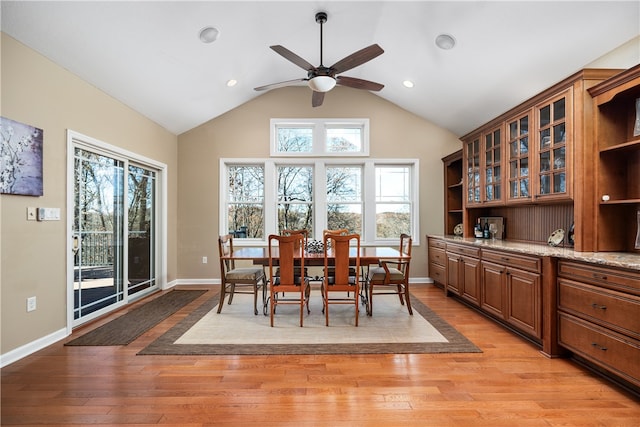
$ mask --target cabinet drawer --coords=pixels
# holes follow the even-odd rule
[[[433,247],[442,249],[446,249],[446,243],[444,240],[435,238],[428,238],[428,245],[430,249]]]
[[[558,276],[566,278],[581,281],[625,292],[629,292],[636,295],[640,295],[640,273],[627,270],[611,268],[589,264],[561,260],[558,264]]]
[[[436,282],[443,285],[446,283],[446,271],[445,267],[440,265],[434,264],[430,264],[429,267],[429,274],[432,279]]]
[[[509,252],[500,252],[488,250],[482,250],[482,259],[496,263],[539,273],[541,269],[541,262],[540,258],[514,254]]]
[[[559,286],[558,293],[558,308],[617,331],[640,340],[640,298],[631,295],[613,291],[560,278],[558,282]]]
[[[640,342],[613,332],[567,314],[560,313],[559,322],[559,341],[561,345],[590,361],[612,372],[635,385],[640,386],[640,346]]]
[[[467,246],[455,244],[447,243],[446,247],[446,251],[452,253],[469,256],[472,257],[479,258],[480,252],[480,248],[472,246]]]
[[[446,266],[446,254],[444,250],[443,249],[433,248],[429,248],[429,262],[432,263],[438,264],[442,266]]]

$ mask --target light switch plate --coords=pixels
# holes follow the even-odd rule
[[[37,218],[37,213],[36,215],[37,210],[36,207],[28,207],[27,210],[27,220],[30,221],[35,221]]]
[[[58,208],[38,208],[37,212],[38,216],[38,221],[59,221],[60,219],[60,209]]]

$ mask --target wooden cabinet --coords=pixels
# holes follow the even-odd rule
[[[428,246],[428,264],[429,276],[433,279],[435,283],[444,287],[446,283],[446,266],[447,262],[446,253],[446,243],[444,240],[435,237],[427,236]]]
[[[481,275],[482,286],[480,308],[504,321],[513,327],[537,340],[542,340],[541,271],[541,263],[540,258],[513,254],[505,252],[484,249],[482,252]]]
[[[463,207],[462,192],[463,188],[462,165],[462,149],[443,158],[444,180],[444,187],[445,191],[444,198],[444,208],[445,228],[444,233],[449,235],[454,234],[454,229],[457,224],[463,224]]]
[[[446,293],[450,292],[460,296],[474,305],[479,306],[480,292],[480,262],[479,257],[480,253],[480,249],[476,247],[447,243],[446,249],[447,263],[446,273],[447,277],[447,284],[445,288]]]
[[[598,157],[595,164],[597,177],[595,201],[597,207],[594,230],[597,234],[597,251],[640,251],[635,241],[640,213],[640,64],[605,81],[589,90],[595,101],[594,118]]]
[[[507,120],[507,138],[506,142],[508,178],[507,203],[513,203],[523,201],[530,202],[532,194],[530,176],[532,161],[530,157],[530,150],[532,139],[529,130],[532,125],[532,121],[533,114],[532,110],[527,110]]]
[[[471,228],[479,216],[503,216],[507,225],[507,237],[511,238],[509,231],[517,231],[529,225],[521,221],[528,216],[522,212],[529,210],[536,216],[540,211],[539,206],[561,205],[573,215],[568,224],[558,223],[543,235],[535,234],[532,241],[518,233],[517,239],[543,243],[554,228],[563,228],[567,231],[573,221],[576,230],[574,246],[577,251],[595,251],[595,244],[590,237],[594,226],[594,193],[596,177],[593,170],[594,164],[593,99],[587,90],[620,72],[620,70],[598,69],[586,69],[576,73],[462,137],[463,147],[463,188],[465,235],[470,238]],[[628,160],[626,177],[627,187],[639,192],[640,184],[634,186],[631,182],[638,182],[638,160]],[[630,207],[625,209],[625,218],[630,216]]]
[[[535,193],[534,197],[539,201],[544,199],[548,200],[571,199],[573,186],[571,181],[573,176],[569,173],[572,164],[573,146],[573,132],[567,132],[573,128],[573,115],[577,113],[573,109],[573,86],[535,106],[536,118],[536,137],[535,141],[536,155],[535,167],[533,176],[537,177],[534,188]]]
[[[503,169],[502,165],[503,151],[503,126],[499,126],[489,129],[465,142],[465,167],[467,188],[465,193],[467,206],[486,206],[503,203]]]
[[[571,351],[576,355],[623,380],[625,384],[640,390],[640,272],[606,267],[565,260],[558,262],[558,302],[559,324],[558,336],[559,344]]]

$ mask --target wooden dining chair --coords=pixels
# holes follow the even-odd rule
[[[262,289],[262,302],[264,308],[266,300],[266,287],[264,271],[263,267],[236,267],[234,259],[228,257],[233,251],[233,236],[230,234],[219,236],[218,245],[220,259],[221,287],[220,298],[217,313],[220,313],[227,293],[229,293],[228,304],[231,304],[235,293],[244,294],[254,294],[254,315],[258,314],[257,304],[258,296],[258,290]]]
[[[356,234],[336,234],[326,233],[323,238],[324,248],[324,267],[327,272],[333,261],[333,275],[326,275],[323,279],[321,289],[323,300],[323,309],[326,321],[326,326],[329,326],[329,305],[334,304],[353,304],[355,311],[355,326],[358,326],[360,294],[360,280],[359,276],[360,266],[360,236]],[[350,250],[352,246],[356,251],[355,258],[350,257]]]
[[[367,312],[369,316],[373,316],[373,295],[398,295],[401,304],[405,306],[405,300],[409,314],[413,315],[410,299],[409,286],[409,275],[410,261],[412,246],[412,237],[406,234],[401,234],[400,239],[400,252],[407,258],[395,260],[380,260],[379,266],[370,268],[368,274],[366,286],[367,286],[366,296]]]
[[[300,304],[300,326],[303,327],[304,309],[305,305],[310,314],[309,301],[311,288],[307,277],[299,273],[305,269],[304,262],[304,236],[300,234],[292,234],[287,236],[279,235],[269,235],[268,242],[269,266],[269,279],[270,325],[274,327],[274,315],[278,304]],[[274,243],[278,243],[278,251],[277,256],[274,249]],[[276,275],[276,267],[279,271],[279,275]]]
[[[349,234],[349,230],[345,228],[341,229],[327,229],[323,230],[323,240],[326,235],[330,234],[345,235]],[[329,266],[324,268],[323,273],[324,276],[331,276],[334,274],[334,270],[333,266]],[[349,274],[353,276],[355,272],[351,266]],[[331,238],[329,241],[329,247],[334,243]],[[327,247],[326,243],[323,243],[325,247]]]

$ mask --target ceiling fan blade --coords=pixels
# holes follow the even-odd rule
[[[330,68],[333,69],[335,74],[338,74],[351,69],[369,61],[385,52],[379,45],[373,44],[354,53],[344,58],[336,63]]]
[[[317,107],[322,105],[324,99],[325,93],[326,92],[319,92],[313,91],[312,100],[312,107]]]
[[[299,78],[301,79],[297,79],[280,82],[266,85],[254,88],[254,90],[259,91],[267,90],[294,85],[297,83],[303,82],[309,80],[305,78]]]
[[[315,69],[315,67],[307,61],[291,51],[284,47],[280,45],[273,45],[275,46],[270,46],[270,48],[291,62],[308,71]]]
[[[385,86],[382,84],[366,80],[356,78],[343,76],[336,77],[337,84],[354,88],[358,89],[362,89],[372,91],[380,91]]]

